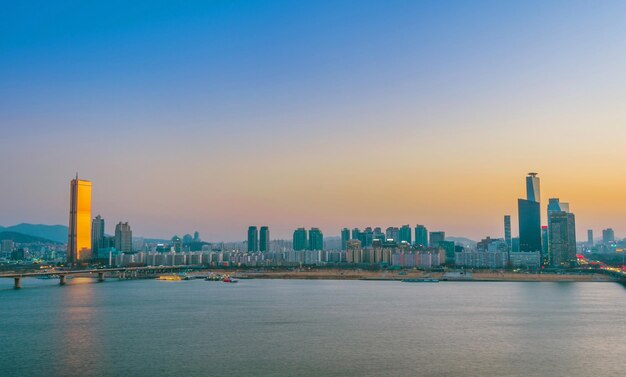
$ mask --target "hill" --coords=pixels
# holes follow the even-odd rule
[[[0,240],[11,240],[16,243],[44,243],[48,244],[53,243],[60,243],[58,242],[47,239],[24,234],[10,231],[4,231],[0,233]]]
[[[53,241],[59,243],[66,243],[68,235],[68,226],[56,225],[32,224],[23,223],[17,225],[6,227],[0,227],[0,232],[13,232]]]
[[[464,246],[469,247],[476,247],[477,242],[467,238],[463,237],[450,237],[446,236],[445,240],[455,242],[455,244]]]

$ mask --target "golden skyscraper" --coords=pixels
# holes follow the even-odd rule
[[[91,259],[91,200],[92,182],[84,180],[79,180],[78,175],[71,181],[70,188],[70,205],[69,226],[68,239],[67,264],[74,264]]]

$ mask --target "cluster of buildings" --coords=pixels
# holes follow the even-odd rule
[[[547,225],[542,225],[542,212],[539,176],[530,172],[526,179],[526,197],[518,200],[518,214],[519,232],[517,237],[512,237],[511,215],[504,216],[504,238],[484,238],[474,246],[458,245],[447,239],[444,231],[428,231],[425,225],[418,224],[414,227],[407,224],[397,227],[343,228],[338,239],[326,239],[319,228],[299,228],[294,231],[292,240],[270,240],[269,226],[249,226],[247,234],[247,242],[216,246],[200,240],[198,232],[158,243],[144,244],[142,240],[134,239],[130,225],[126,222],[116,223],[114,235],[106,235],[105,220],[99,215],[91,219],[91,182],[75,178],[70,183],[70,214],[66,262],[73,265],[78,264],[97,263],[111,265],[152,265],[273,266],[328,265],[369,267],[436,268],[443,265],[473,268],[501,269],[510,267],[531,269],[568,267],[576,265],[578,251],[621,251],[623,245],[616,241],[613,229],[602,230],[602,242],[595,244],[592,230],[588,231],[587,243],[576,244],[575,215],[571,212],[569,204],[554,198],[549,199],[546,208]],[[0,257],[28,259],[28,249],[18,249],[11,240],[1,240]],[[53,250],[43,255],[51,260],[60,255]]]

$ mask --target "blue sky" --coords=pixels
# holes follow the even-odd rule
[[[618,152],[623,142],[626,47],[626,3],[615,1],[172,1],[40,2],[23,1],[4,4],[0,18],[0,121],[4,137],[0,141],[3,183],[1,225],[22,221],[66,223],[66,182],[76,170],[94,182],[94,210],[116,221],[129,220],[142,235],[161,236],[199,229],[218,239],[237,239],[249,222],[273,225],[277,235],[288,236],[297,225],[320,226],[330,234],[338,233],[338,226],[385,225],[420,222],[475,238],[500,232],[501,213],[512,213],[527,170],[538,170],[554,181],[554,195],[578,199],[581,226],[613,226],[626,202],[610,195],[612,204],[585,199],[598,194],[590,185],[574,190],[565,184],[581,174],[603,180],[616,190],[626,186],[626,180],[608,178],[625,160]],[[494,205],[476,221],[474,213],[486,203],[465,207],[468,193],[494,186]],[[480,185],[451,189],[474,175],[491,175],[500,172]],[[370,177],[385,177],[396,185],[374,188]],[[364,211],[361,203],[383,203],[380,208]]]

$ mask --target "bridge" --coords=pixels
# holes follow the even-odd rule
[[[0,278],[10,278],[14,279],[14,288],[17,289],[21,288],[22,278],[32,277],[36,278],[45,277],[58,277],[60,281],[60,285],[65,285],[68,276],[85,275],[91,276],[96,275],[98,282],[104,282],[106,273],[117,273],[119,278],[124,279],[146,277],[156,274],[178,272],[185,270],[190,270],[196,268],[188,266],[158,266],[136,267],[105,268],[99,269],[63,270],[39,271],[18,273],[0,274]]]

